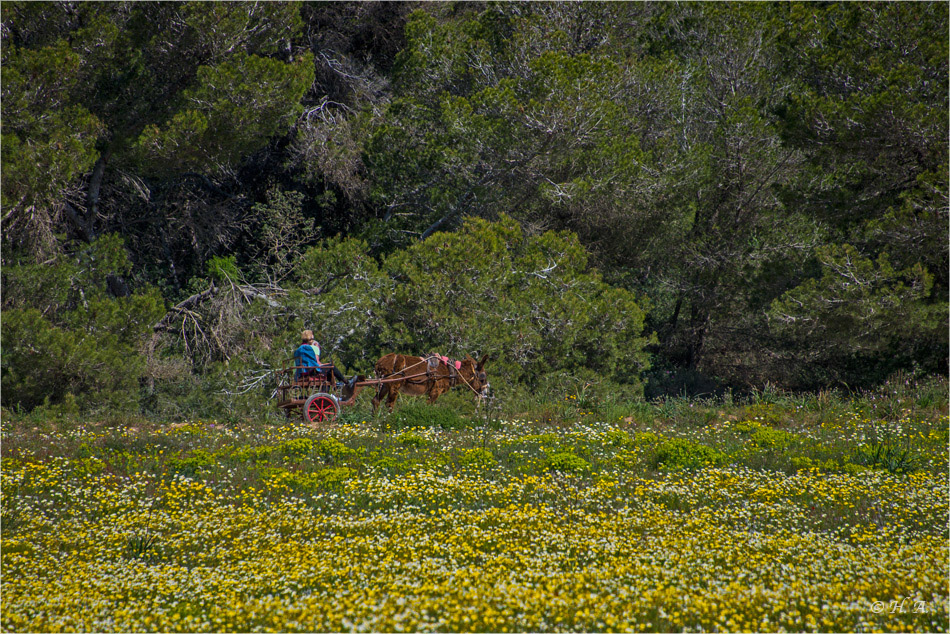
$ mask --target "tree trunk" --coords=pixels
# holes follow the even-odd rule
[[[98,205],[101,187],[108,162],[111,156],[111,150],[106,150],[100,156],[94,166],[88,188],[86,200],[85,227],[85,235],[88,242],[93,241],[96,237],[95,221],[98,211]]]

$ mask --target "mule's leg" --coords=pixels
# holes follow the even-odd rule
[[[398,397],[399,393],[398,387],[392,386],[389,391],[389,395],[387,401],[387,406],[391,414],[394,409],[395,404]]]
[[[378,388],[376,394],[372,400],[372,410],[374,415],[375,415],[382,400],[386,397],[389,391],[390,385],[386,383],[381,383]]]
[[[434,404],[439,397],[447,390],[442,388],[438,386],[434,386],[429,393],[428,404]]]

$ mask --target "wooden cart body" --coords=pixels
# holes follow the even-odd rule
[[[320,368],[296,366],[292,359],[285,362],[282,368],[276,371],[277,377],[277,406],[283,410],[288,418],[293,415],[294,411],[299,409],[304,420],[311,423],[328,423],[333,421],[339,414],[344,403],[341,398],[342,387],[337,383],[332,371],[333,364],[323,364]]]

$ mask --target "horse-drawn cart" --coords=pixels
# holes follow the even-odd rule
[[[343,393],[346,387],[338,384],[332,374],[333,365],[325,364],[320,369],[292,365],[294,360],[289,360],[281,369],[276,371],[277,379],[277,406],[283,410],[288,418],[292,415],[293,411],[299,409],[305,421],[313,423],[328,423],[335,419],[351,394],[344,397]]]
[[[349,383],[340,383],[333,377],[333,364],[323,364],[320,368],[296,366],[293,359],[285,361],[283,367],[277,371],[277,404],[289,419],[295,410],[300,409],[304,421],[312,423],[330,423],[338,416],[342,408],[355,402],[356,395],[363,387],[372,386],[378,390],[372,404],[375,411],[383,398],[387,398],[387,405],[391,411],[400,391],[411,395],[428,396],[430,404],[455,385],[463,384],[478,397],[483,397],[488,390],[488,381],[483,369],[487,355],[479,362],[469,357],[462,361],[452,361],[443,356],[432,354],[422,357],[389,354],[379,360],[375,367],[377,378],[369,380],[361,374]]]

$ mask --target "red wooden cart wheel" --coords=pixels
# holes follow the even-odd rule
[[[325,423],[333,421],[339,412],[339,407],[336,401],[331,395],[323,393],[319,393],[309,397],[305,403],[303,411],[304,419],[309,422],[314,423]]]

